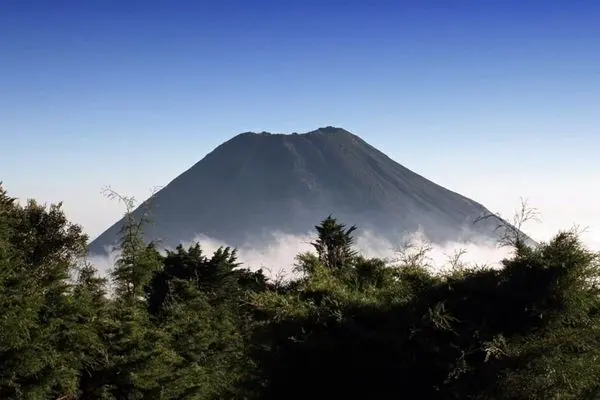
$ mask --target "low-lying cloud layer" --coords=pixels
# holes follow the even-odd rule
[[[404,255],[411,255],[422,249],[427,248],[426,261],[433,269],[442,269],[449,265],[449,259],[457,254],[462,252],[461,261],[473,265],[482,265],[497,266],[500,261],[510,253],[510,249],[498,247],[495,242],[473,243],[449,242],[442,245],[438,244],[430,244],[422,234],[416,232],[393,241],[380,237],[372,231],[364,231],[357,234],[355,247],[363,256],[384,258],[391,261],[400,259]],[[313,252],[314,248],[310,243],[315,240],[314,234],[295,235],[278,232],[274,232],[269,237],[238,247],[238,259],[244,266],[254,270],[262,268],[269,277],[285,276],[290,274],[294,266],[296,254],[308,251]],[[185,247],[199,242],[206,255],[210,255],[221,246],[227,247],[227,243],[200,234],[191,239],[181,241]],[[105,256],[90,256],[89,261],[97,267],[102,275],[112,268],[118,256],[118,252],[113,252]]]

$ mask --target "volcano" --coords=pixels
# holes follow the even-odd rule
[[[493,214],[482,205],[430,181],[396,162],[357,136],[341,128],[327,127],[303,134],[242,133],[223,143],[186,171],[177,177],[134,211],[134,216],[139,218],[145,209],[150,209],[152,222],[145,227],[145,240],[158,240],[163,247],[171,247],[202,234],[235,247],[261,240],[276,231],[292,234],[306,234],[326,216],[331,215],[347,225],[355,224],[362,230],[367,229],[394,242],[400,235],[419,231],[432,242],[497,240],[502,230],[496,229],[503,221],[496,217],[481,220],[481,216]],[[89,253],[104,254],[115,242],[123,223],[120,219],[89,245]]]

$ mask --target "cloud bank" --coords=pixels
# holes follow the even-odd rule
[[[430,244],[421,232],[416,232],[391,240],[383,238],[371,231],[357,232],[355,247],[361,254],[367,257],[377,257],[393,261],[424,247],[428,248],[426,261],[433,270],[441,270],[449,266],[449,259],[457,253],[463,253],[461,261],[470,265],[487,265],[491,267],[497,266],[501,260],[509,255],[510,249],[500,248],[493,242],[474,243],[470,242],[449,242],[442,244]],[[273,232],[269,237],[246,243],[238,248],[238,259],[244,266],[253,270],[263,269],[266,275],[273,278],[290,274],[295,263],[296,255],[303,252],[314,252],[311,242],[315,240],[314,234],[294,235],[281,232]],[[193,238],[181,241],[185,248],[198,242],[206,254],[210,255],[221,246],[228,247],[228,243],[200,234]],[[89,260],[98,270],[104,276],[114,265],[119,253],[114,251],[104,256],[91,255]]]

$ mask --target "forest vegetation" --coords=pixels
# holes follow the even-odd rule
[[[120,255],[109,274],[102,277],[86,259],[88,240],[81,227],[68,221],[59,204],[43,205],[31,200],[21,205],[0,186],[0,399],[377,399],[400,398],[447,399],[595,399],[600,391],[600,265],[598,253],[584,247],[576,230],[559,231],[550,241],[531,247],[515,236],[502,244],[512,246],[512,255],[495,268],[463,264],[457,256],[442,273],[430,270],[420,250],[394,261],[363,257],[354,247],[355,228],[328,216],[315,227],[314,251],[297,255],[296,279],[271,280],[261,271],[239,264],[235,249],[221,248],[209,255],[198,244],[161,252],[158,243],[145,243],[141,234],[146,221],[133,219],[129,203],[119,244]]]

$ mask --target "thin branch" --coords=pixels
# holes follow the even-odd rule
[[[524,224],[531,222],[540,222],[541,220],[539,211],[536,208],[530,207],[525,199],[521,198],[521,204],[519,209],[514,212],[512,223],[509,223],[498,214],[489,213],[477,218],[473,223],[477,223],[492,218],[497,219],[501,221],[493,231],[504,230],[501,235],[498,241],[498,245],[501,247],[517,247],[524,244],[526,236],[523,231]]]

